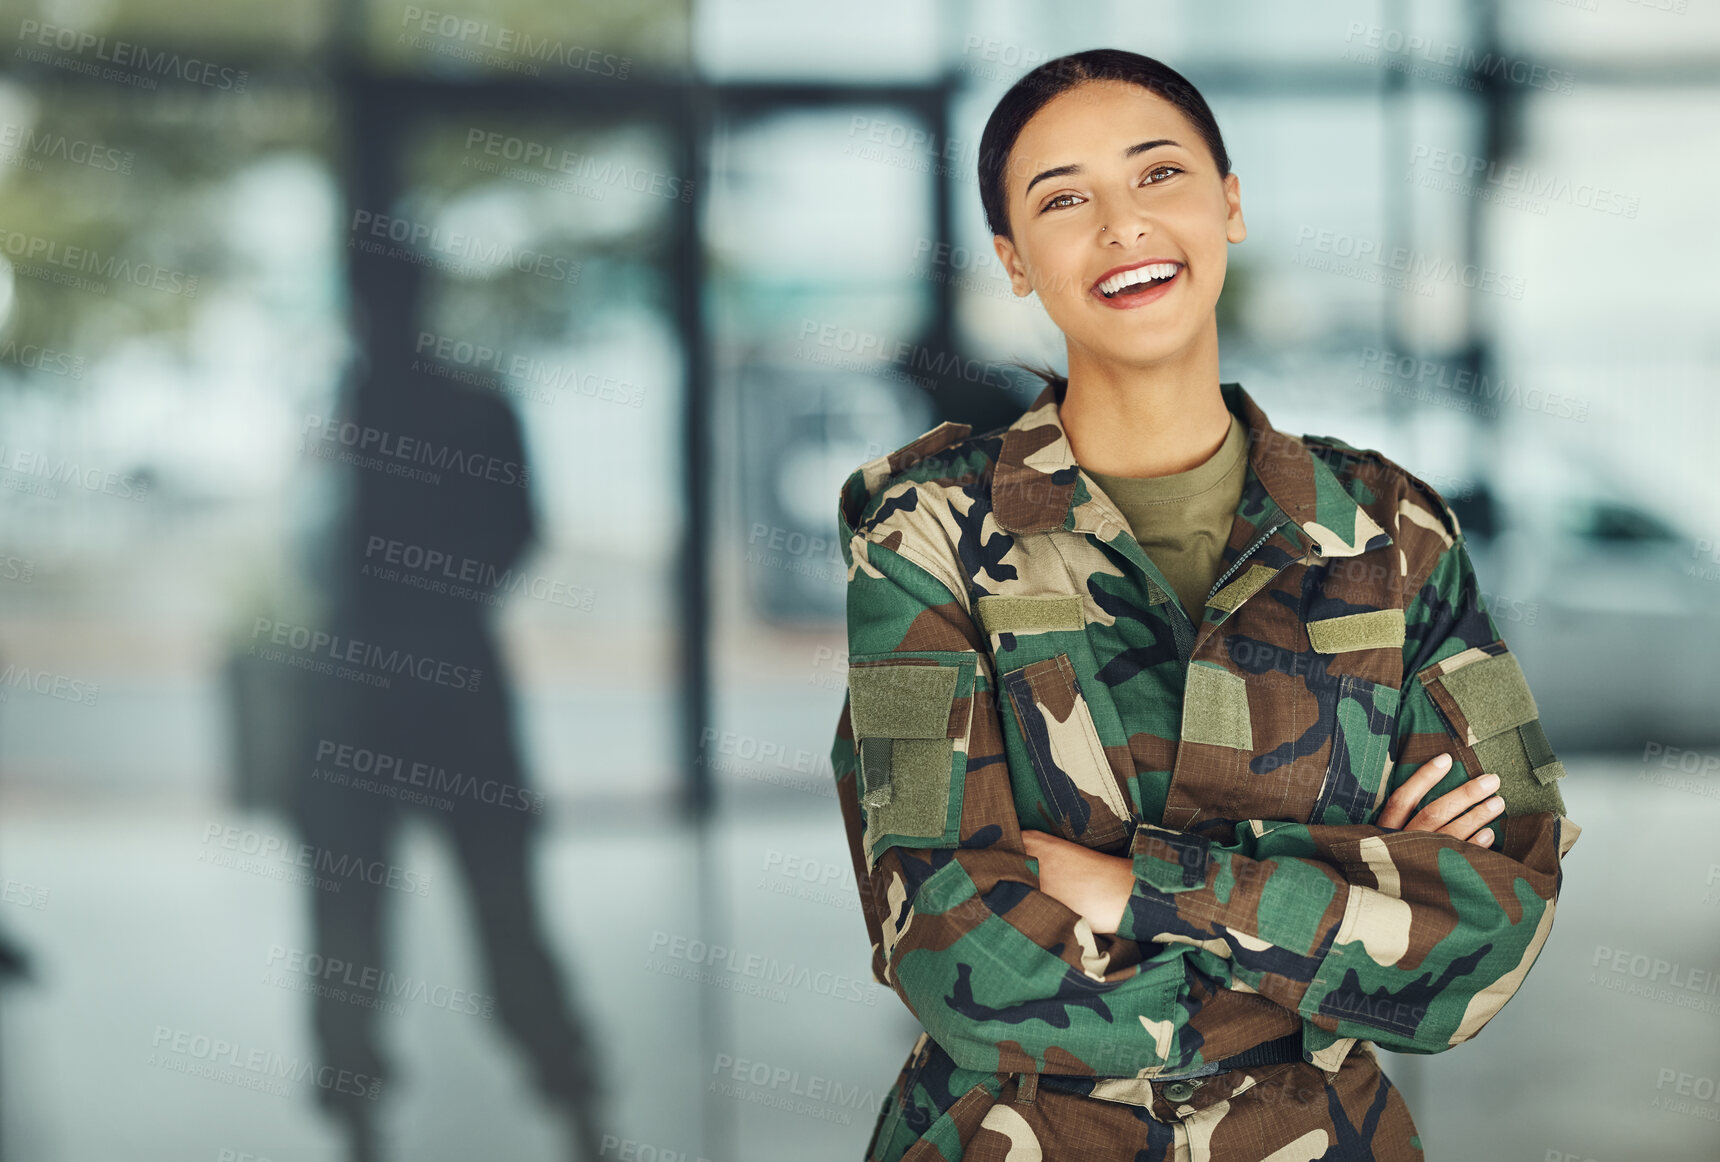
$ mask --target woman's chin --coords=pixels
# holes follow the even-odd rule
[[[1187,336],[1167,334],[1162,325],[1148,328],[1129,328],[1137,334],[1124,336],[1115,333],[1123,328],[1111,328],[1106,334],[1092,336],[1086,347],[1101,361],[1121,367],[1149,367],[1169,362],[1188,346]]]

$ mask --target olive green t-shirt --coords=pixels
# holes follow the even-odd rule
[[[1197,626],[1202,620],[1207,592],[1216,578],[1246,478],[1248,440],[1246,429],[1232,412],[1230,429],[1223,444],[1208,460],[1186,471],[1158,477],[1125,477],[1084,470],[1122,512],[1141,547],[1170,584]]]

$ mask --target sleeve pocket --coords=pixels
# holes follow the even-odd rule
[[[1490,643],[1463,651],[1423,669],[1417,676],[1450,726],[1458,751],[1471,775],[1494,773],[1500,777],[1499,795],[1505,801],[1507,816],[1543,812],[1565,815],[1565,806],[1556,781],[1565,776],[1565,768],[1553,751],[1539,720],[1538,708],[1518,662],[1501,638]]]
[[[850,656],[848,674],[851,719],[858,752],[859,787],[866,824],[864,843],[870,870],[883,850],[894,844],[916,847],[953,847],[959,844],[962,796],[973,705],[977,654],[961,651],[894,651]]]

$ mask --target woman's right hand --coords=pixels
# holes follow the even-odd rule
[[[1500,783],[1496,774],[1481,774],[1416,811],[1416,805],[1449,771],[1452,762],[1449,754],[1441,754],[1423,765],[1392,793],[1376,821],[1379,826],[1410,830],[1438,831],[1486,847],[1493,841],[1493,832],[1484,829],[1504,808],[1503,800],[1494,793]]]

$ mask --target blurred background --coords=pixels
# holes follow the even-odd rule
[[[1064,362],[1059,337],[1034,301],[1013,298],[985,234],[973,170],[985,115],[1015,77],[1062,52],[1113,45],[1165,59],[1201,87],[1224,129],[1249,220],[1219,307],[1224,381],[1241,381],[1279,427],[1378,448],[1439,488],[1461,515],[1493,614],[1526,667],[1581,826],[1553,936],[1521,992],[1477,1040],[1448,1055],[1382,1058],[1406,1091],[1431,1159],[1688,1160],[1720,1158],[1720,471],[1719,247],[1710,214],[1720,113],[1720,11],[1685,0],[1129,3],[446,0],[435,7],[384,0],[5,0],[0,3],[0,579],[0,1159],[855,1159],[919,1026],[876,984],[827,759],[844,686],[843,563],[834,535],[837,489],[849,471],[947,418],[985,429],[1010,421],[1038,390],[1009,360]]]

